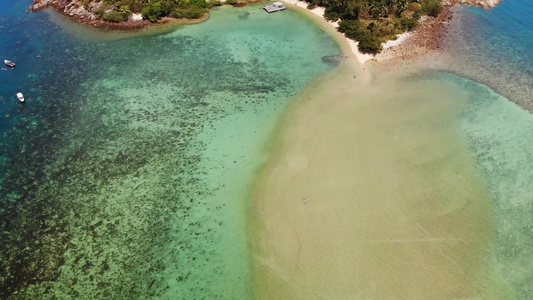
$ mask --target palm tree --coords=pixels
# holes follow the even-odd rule
[[[396,11],[396,15],[397,17],[401,17],[402,13],[406,10],[409,4],[407,0],[397,0],[396,7],[397,7]]]

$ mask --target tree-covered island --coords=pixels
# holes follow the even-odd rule
[[[494,7],[500,0],[305,0],[308,4],[308,8],[312,9],[318,6],[325,8],[324,17],[330,21],[339,21],[338,30],[347,36],[359,42],[358,47],[361,53],[378,54],[382,49],[382,43],[391,39],[395,39],[397,35],[412,30],[417,27],[422,16],[437,17],[443,10],[445,6],[450,6],[458,3],[477,5],[486,8]],[[238,6],[238,1],[255,2],[260,0],[136,0],[35,0],[29,9],[34,11],[53,6],[64,14],[86,23],[100,22],[110,24],[121,24],[130,22],[134,20],[139,21],[144,20],[144,24],[156,23],[163,18],[168,17],[178,19],[198,19],[206,16],[208,9],[225,3]],[[142,23],[141,26],[134,25],[129,28],[143,27]]]
[[[204,0],[159,0],[155,1],[141,0],[105,0],[95,12],[96,17],[106,21],[117,22],[126,21],[131,17],[133,13],[141,13],[143,18],[153,22],[157,22],[160,18],[165,17],[196,19],[207,13],[208,3]],[[97,0],[84,0],[82,5],[87,6]],[[210,2],[210,6],[219,4],[221,3]]]
[[[390,39],[394,39],[397,35],[414,29],[419,23],[420,18],[425,15],[436,17],[444,8],[439,0],[306,0],[309,4],[308,8],[312,9],[316,6],[321,6],[325,8],[325,12],[324,17],[331,21],[339,21],[339,31],[344,33],[348,37],[353,39],[359,42],[358,48],[360,52],[364,53],[377,54],[382,50],[382,43]]]
[[[325,18],[332,21],[340,20],[339,30],[348,36],[360,42],[360,51],[366,53],[378,53],[381,49],[382,42],[395,37],[395,35],[412,29],[416,27],[422,15],[436,16],[443,8],[439,0],[307,0],[310,9],[319,6],[325,7]],[[34,0],[30,10],[38,10],[46,7],[53,6],[66,15],[84,21],[99,20],[109,22],[119,23],[134,19],[148,20],[153,23],[158,22],[161,18],[168,17],[180,19],[198,19],[205,15],[210,7],[222,5],[220,0]],[[230,4],[237,4],[237,0],[221,0]]]
[[[192,20],[201,18],[206,15],[209,8],[221,5],[220,0],[212,0],[208,1],[204,0],[34,0],[29,10],[37,11],[47,7],[54,7],[65,15],[72,17],[84,23],[95,24],[105,22],[119,24],[127,23],[129,21],[140,21],[144,20],[155,24],[163,18],[168,17],[178,19],[187,19]],[[228,3],[237,3],[237,0],[229,0]],[[111,26],[115,28],[120,28],[120,26]],[[139,27],[143,27],[141,23]]]
[[[339,22],[338,30],[343,33],[348,37],[359,42],[358,47],[359,51],[363,53],[374,54],[380,53],[382,49],[382,43],[392,39],[396,39],[397,35],[412,30],[418,26],[422,16],[426,16],[430,18],[435,18],[439,16],[446,7],[450,7],[456,4],[463,4],[480,6],[486,9],[495,7],[501,0],[302,0],[308,3],[308,9],[312,9],[318,6],[325,8],[324,16],[328,21]]]

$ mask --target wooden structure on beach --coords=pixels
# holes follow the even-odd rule
[[[281,2],[274,2],[274,3],[267,5],[264,6],[265,11],[266,11],[269,13],[275,12],[283,10],[287,9],[286,8],[286,6]]]

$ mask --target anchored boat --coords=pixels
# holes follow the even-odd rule
[[[5,65],[10,66],[8,67],[14,68],[16,64],[13,62],[9,60],[4,60]]]
[[[23,94],[19,92],[19,93],[16,94],[18,99],[21,103],[24,103],[25,101]]]

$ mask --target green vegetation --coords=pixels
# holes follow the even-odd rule
[[[310,9],[320,5],[325,8],[325,18],[332,21],[340,21],[338,29],[352,39],[359,41],[359,50],[364,53],[376,54],[382,50],[382,42],[395,38],[397,34],[413,30],[419,23],[420,16],[425,15],[436,17],[443,9],[440,0],[306,0]],[[210,7],[220,5],[219,0],[212,0],[208,2],[204,0],[104,0],[101,6],[94,5],[100,0],[83,0],[82,5],[87,9],[93,9],[97,19],[113,22],[121,22],[129,19],[133,13],[141,13],[143,18],[152,22],[156,22],[163,17],[196,19],[202,17]],[[230,4],[236,4],[238,0],[226,0]]]
[[[122,6],[116,10],[112,10],[107,12],[104,12],[101,18],[106,21],[117,22],[117,23],[123,21],[128,20],[132,13],[130,10],[128,5],[123,5],[125,6]]]
[[[359,43],[359,50],[364,53],[377,54],[382,50],[382,42],[395,38],[397,34],[413,30],[419,23],[420,16],[425,15],[436,17],[443,9],[440,0],[307,0],[309,9],[317,6],[321,6],[325,8],[325,18],[332,21],[336,21],[340,20],[339,27],[339,31],[344,33],[348,37],[358,41]]]
[[[437,17],[443,9],[443,8],[439,0],[430,0],[428,1],[424,1],[422,5],[422,10],[425,11],[428,15],[433,17]]]
[[[216,1],[208,3],[204,0],[104,0],[102,5],[95,9],[94,13],[98,19],[113,22],[119,22],[128,20],[133,13],[141,13],[143,18],[152,22],[156,22],[163,17],[169,17],[195,19],[202,17],[211,6],[220,5],[220,2]],[[100,0],[83,0],[82,4],[86,9],[90,9],[92,3],[96,4]]]

